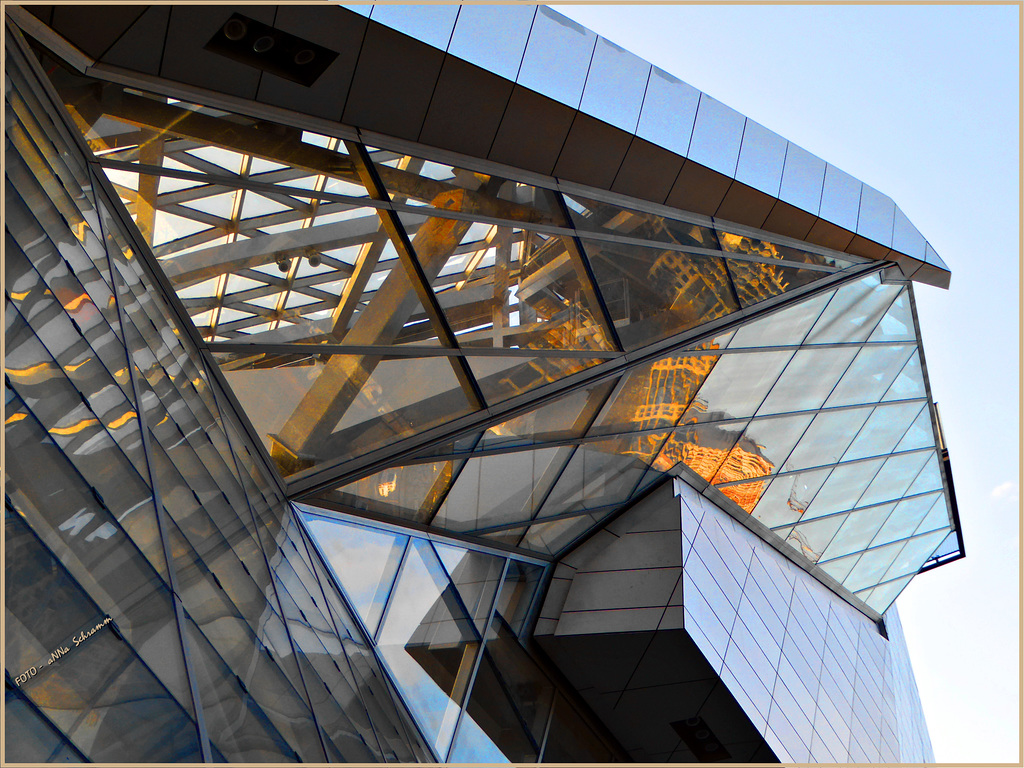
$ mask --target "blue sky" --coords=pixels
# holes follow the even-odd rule
[[[953,270],[950,290],[919,286],[916,295],[928,370],[951,457],[968,558],[917,578],[897,601],[937,759],[941,762],[1019,762],[1019,751],[1019,485],[1020,311],[1019,7],[1010,5],[734,6],[561,5],[556,9],[891,196]]]

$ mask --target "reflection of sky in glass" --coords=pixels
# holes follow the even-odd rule
[[[313,535],[338,579],[371,634],[375,631],[397,570],[402,552],[408,537],[354,525],[349,525],[309,516],[305,519],[309,532]]]

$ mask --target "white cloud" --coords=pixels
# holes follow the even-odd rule
[[[990,495],[994,500],[1007,500],[1016,501],[1018,497],[1018,486],[1016,482],[1012,481],[1008,481],[998,485],[991,490]]]

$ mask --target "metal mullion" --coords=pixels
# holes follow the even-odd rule
[[[939,532],[943,532],[943,529],[940,528],[924,532],[919,534],[915,532],[908,536],[889,542],[872,547],[868,547],[859,551],[838,557],[832,558],[829,560],[820,562],[831,562],[844,557],[859,553],[862,557],[868,553],[892,546],[894,544],[898,544],[902,543],[904,546],[899,549],[889,567],[893,566],[892,565],[899,556],[906,544],[911,541],[916,539],[920,539],[932,534]],[[954,532],[950,530],[945,531],[946,536],[936,545],[936,550],[945,539],[948,534]],[[905,576],[914,574],[904,574],[903,576],[897,577],[894,579],[889,579],[884,582],[879,583],[886,583]],[[866,587],[862,589],[872,588],[878,584]],[[856,594],[851,590],[849,590],[852,594]],[[857,563],[852,567],[856,568]],[[888,571],[888,567],[886,571]],[[859,557],[858,562],[859,564]]]
[[[570,253],[570,257],[577,266],[577,272],[584,295],[595,304],[599,314],[595,319],[602,325],[609,343],[618,351],[624,350],[613,320],[610,314],[585,250],[577,232],[573,228],[573,234],[569,236],[563,236],[563,241]],[[572,219],[564,199],[558,191],[554,195],[564,220],[571,226]]]
[[[398,253],[406,273],[435,332],[444,345],[455,349],[459,348],[455,335],[449,326],[445,315],[415,254],[413,246],[397,214],[391,207],[388,192],[364,146],[353,142],[345,143],[358,173],[371,196],[387,203],[387,208],[378,210],[382,224]],[[460,357],[451,361],[453,370],[471,407],[475,409],[486,409],[486,400],[467,362]]]
[[[408,439],[409,447],[381,459],[382,451],[370,452],[360,459],[343,461],[322,467],[315,475],[311,473],[288,483],[291,496],[301,496],[352,479],[357,479],[405,457],[445,442],[464,432],[482,430],[539,407],[561,396],[622,373],[641,364],[659,359],[679,348],[698,343],[778,309],[780,304],[774,303],[734,313],[719,320],[678,334],[559,380],[503,402],[484,411],[453,419],[446,425],[425,431]],[[882,265],[871,265],[865,268],[837,274],[833,279],[826,279],[806,291],[797,290],[783,296],[783,305],[796,302],[882,268]],[[346,466],[350,467],[349,471],[332,472]]]
[[[394,593],[402,577],[405,565],[407,561],[409,551],[412,545],[413,537],[406,533],[406,541],[392,582],[378,622],[371,639],[374,646],[378,645],[381,633],[388,617],[393,604]]]
[[[179,639],[199,732],[201,754],[205,762],[214,762],[194,666],[189,652],[185,626],[184,607],[180,595],[168,534],[168,520],[152,465],[153,450],[150,432],[136,376],[136,364],[125,329],[126,310],[123,306],[121,290],[129,290],[123,281],[110,256],[109,250],[105,250],[121,334],[121,341],[124,349],[127,369],[135,406],[160,541],[166,563]],[[102,218],[98,216],[102,237],[106,240]],[[94,186],[99,174],[89,169]]]
[[[577,518],[597,512],[602,512],[615,509],[629,503],[629,498],[621,502],[603,505],[597,507],[574,510],[541,517],[537,517],[524,521],[515,521],[471,530],[466,532],[472,535],[481,535],[515,529],[522,527],[529,528],[532,524]]]
[[[439,497],[437,502],[434,507],[430,512],[427,524],[432,525],[445,501],[468,464],[471,457],[467,456],[457,460],[450,460],[454,467],[455,461],[462,461],[454,471],[447,487]]]
[[[264,561],[279,616],[284,627],[285,633],[295,661],[296,669],[305,699],[325,760],[328,754],[323,731],[318,721],[299,661],[299,650],[293,638],[278,590],[278,576],[273,569],[267,554],[265,544],[260,535],[261,527],[250,502],[243,478],[243,473],[228,429],[223,424],[225,420],[217,395],[217,387],[210,387],[217,410],[216,418],[222,423],[222,430],[235,466],[236,478],[253,526],[256,544]],[[282,498],[280,503],[291,509],[291,504],[287,498]],[[208,368],[205,358],[201,353],[199,357],[204,369]],[[206,376],[210,378],[209,370]]]

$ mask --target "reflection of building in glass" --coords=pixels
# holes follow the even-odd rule
[[[911,283],[947,284],[948,269],[890,199],[546,8],[531,6],[74,6],[10,8],[7,32],[6,267],[6,753],[9,761],[577,762],[646,761],[919,762],[932,756],[893,601],[914,576],[964,554],[948,465],[926,379]]]

